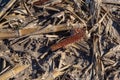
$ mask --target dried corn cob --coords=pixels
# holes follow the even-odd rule
[[[67,46],[67,45],[75,42],[82,39],[85,35],[85,28],[83,28],[76,31],[79,32],[75,34],[59,42],[55,44],[50,47],[52,51],[54,51],[60,48]]]

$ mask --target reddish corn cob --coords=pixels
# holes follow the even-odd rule
[[[62,40],[59,42],[55,44],[50,47],[51,50],[54,51],[60,48],[67,46],[69,44],[73,43],[82,39],[85,35],[85,29],[83,28],[76,31],[79,32],[75,34],[63,40]]]

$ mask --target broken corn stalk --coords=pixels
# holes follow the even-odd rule
[[[57,26],[50,25],[42,29],[41,29],[38,27],[28,28],[24,28],[17,31],[3,31],[1,32],[0,30],[0,39],[2,39],[15,38],[21,36],[29,35],[34,34],[42,34],[47,33],[56,32],[68,30],[72,29],[74,28],[66,25],[67,24],[63,24],[61,25],[55,25]]]
[[[8,79],[13,77],[21,72],[30,66],[31,65],[21,65],[19,64],[17,65],[8,71],[6,72],[1,75],[0,76],[0,80],[8,80]]]
[[[17,32],[13,31],[7,31],[9,32],[6,31],[2,31],[4,32],[0,32],[0,39],[13,38],[18,36]]]
[[[37,31],[39,29],[37,28],[26,28],[24,29],[24,28],[17,31],[1,31],[0,34],[0,39],[2,39],[15,38],[21,36],[27,35]]]

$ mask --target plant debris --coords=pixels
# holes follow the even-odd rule
[[[120,80],[120,0],[0,0],[0,80]]]

